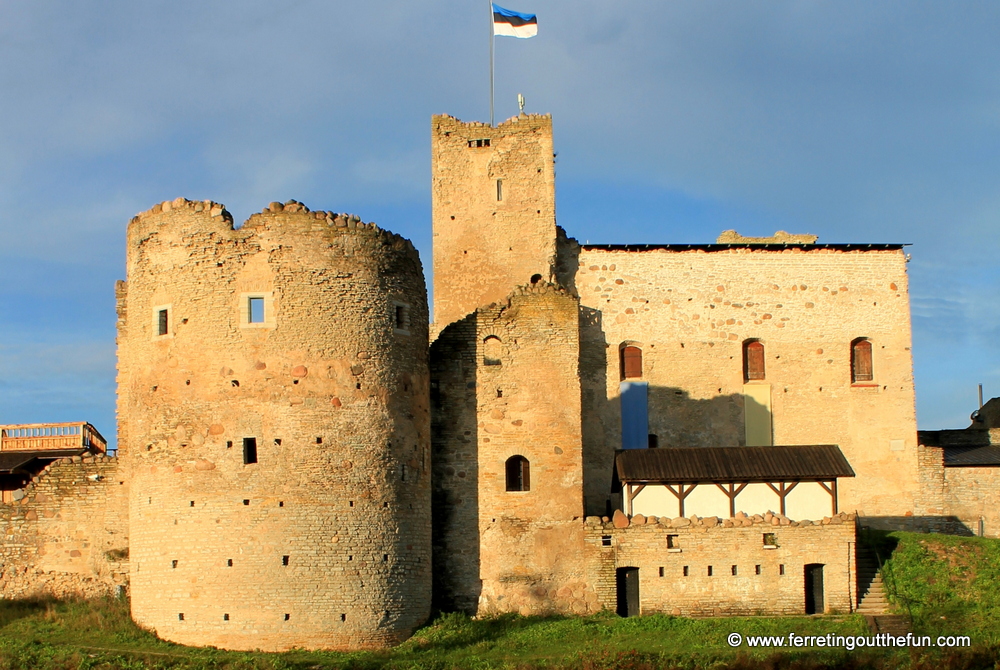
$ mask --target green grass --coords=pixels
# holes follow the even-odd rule
[[[915,631],[931,635],[969,635],[976,643],[996,648],[1000,646],[1000,540],[993,539],[899,532],[880,533],[882,552],[895,546],[883,572],[889,597],[899,612],[911,614]]]
[[[662,668],[780,669],[851,668],[943,670],[1000,667],[1000,563],[1000,541],[922,534],[870,532],[860,539],[878,545],[881,556],[889,556],[885,573],[890,598],[901,611],[912,613],[917,634],[972,635],[974,650],[918,650],[764,649],[730,648],[725,639],[731,631],[749,635],[866,635],[864,620],[860,615],[817,617],[753,617],[696,619],[662,616],[623,619],[608,613],[581,618],[502,616],[475,620],[459,614],[443,614],[401,646],[389,651],[344,653],[295,651],[277,654],[183,647],[160,640],[133,624],[124,601],[0,601],[0,670],[20,668],[63,669],[149,668],[207,670],[420,670],[483,669],[650,670]]]

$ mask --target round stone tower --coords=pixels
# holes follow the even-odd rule
[[[389,646],[405,639],[429,615],[431,579],[428,330],[426,291],[418,253],[407,240],[350,216],[310,211],[298,202],[274,203],[236,230],[222,205],[176,199],[136,216],[128,227],[127,280],[118,284],[119,443],[130,499],[130,586],[133,619],[173,642],[233,649],[368,648]]]

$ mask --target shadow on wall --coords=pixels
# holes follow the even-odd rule
[[[871,516],[859,517],[859,523],[864,527],[884,531],[900,530],[913,532],[934,533],[971,537],[977,535],[955,516],[942,516],[916,515],[914,516]]]
[[[431,345],[430,366],[431,387],[432,483],[432,608],[437,611],[462,611],[473,614],[477,611],[481,589],[480,566],[478,480],[478,428],[476,386],[477,381],[476,322],[473,314],[448,326]]]
[[[622,402],[618,392],[609,398],[608,390],[622,376],[613,361],[618,343],[609,343],[603,326],[602,312],[582,305],[580,312],[580,378],[581,382],[585,513],[589,515],[606,515],[608,511],[614,452],[622,447]],[[647,444],[661,448],[686,447],[745,446],[744,394],[721,394],[705,399],[692,398],[688,390],[678,387],[646,385]],[[755,411],[750,414],[764,422],[769,436],[771,423],[770,407],[755,402]]]

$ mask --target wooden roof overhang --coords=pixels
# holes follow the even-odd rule
[[[679,516],[684,516],[684,500],[698,485],[716,485],[730,501],[730,515],[735,516],[735,499],[748,484],[764,483],[778,495],[781,514],[785,515],[786,497],[799,483],[810,482],[819,484],[830,494],[833,514],[838,512],[837,479],[856,475],[837,445],[806,445],[800,446],[685,448],[618,450],[615,459],[615,490],[624,490],[627,513],[631,516],[633,499],[649,484],[662,485],[678,499]]]

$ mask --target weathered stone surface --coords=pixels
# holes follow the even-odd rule
[[[625,528],[629,526],[630,522],[629,518],[620,510],[615,510],[613,517],[613,524],[615,528]]]

